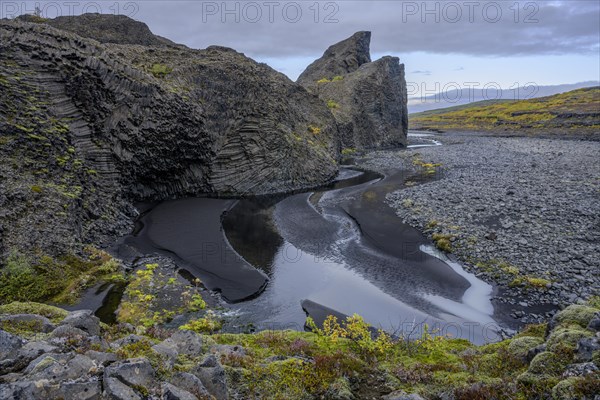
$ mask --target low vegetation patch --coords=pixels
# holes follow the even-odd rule
[[[67,255],[56,258],[45,256],[35,259],[14,253],[8,259],[5,266],[0,271],[0,303],[7,303],[15,301],[44,301],[69,304],[75,302],[83,290],[102,280],[108,280],[114,276],[119,274],[120,264],[106,253],[88,246],[85,250],[85,256]]]
[[[194,284],[184,283],[178,278],[176,270],[171,268],[162,267],[158,264],[146,264],[143,268],[135,271],[129,281],[117,313],[117,321],[136,325],[143,331],[171,321],[177,315],[188,313],[205,313],[206,304],[200,293],[200,283],[198,279]],[[207,327],[212,320],[210,313],[197,320],[197,323],[189,323],[190,330],[196,330],[200,332],[208,332],[212,330],[200,330],[201,323],[205,323]],[[217,325],[209,325],[213,328]],[[219,330],[216,327],[213,331]]]
[[[454,236],[449,234],[435,233],[432,236],[432,240],[433,240],[437,248],[443,251],[448,253],[452,252],[452,241],[454,238]]]
[[[486,101],[444,109],[428,111],[411,115],[411,126],[415,129],[460,130],[517,130],[526,129],[535,131],[550,128],[562,128],[562,132],[568,134],[571,129],[593,131],[598,129],[597,117],[593,117],[600,108],[600,88],[596,87],[577,90],[547,97],[516,101]]]
[[[327,101],[327,107],[330,109],[337,109],[339,108],[339,104],[335,101],[330,99],[330,100]]]
[[[164,64],[160,64],[156,63],[158,64],[153,64],[153,65],[150,70],[151,74],[156,77],[161,79],[166,77],[168,75],[173,71],[173,69]]]

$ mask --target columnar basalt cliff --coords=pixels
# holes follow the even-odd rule
[[[325,183],[337,174],[338,131],[335,119],[321,101],[283,75],[230,49],[220,47],[192,50],[153,36],[145,25],[119,16],[88,15],[50,21],[0,20],[0,152],[2,159],[0,170],[0,208],[3,214],[1,252],[34,250],[40,254],[74,250],[82,243],[97,243],[128,230],[135,213],[131,203],[141,200],[153,200],[204,193],[220,195],[243,195],[290,191]],[[113,21],[119,28],[112,34],[102,33]],[[91,37],[99,34],[101,42],[81,36],[69,30]],[[121,40],[128,31],[136,32],[127,41]]]
[[[372,62],[370,56],[370,32],[358,32],[351,37],[328,48],[322,57],[311,64],[300,76],[297,82],[322,99],[331,110],[338,123],[342,147],[362,149],[405,145],[408,126],[407,93],[404,70],[404,65],[399,63],[399,58],[387,56]]]

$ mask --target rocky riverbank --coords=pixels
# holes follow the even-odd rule
[[[370,399],[395,400],[509,398],[597,399],[600,388],[600,310],[597,301],[588,305],[573,305],[556,315],[548,325],[531,326],[513,339],[477,348],[464,340],[436,338],[426,334],[418,341],[393,340],[383,335],[373,340],[367,326],[357,317],[340,326],[333,321],[329,328],[309,333],[286,331],[266,331],[255,334],[199,334],[189,324],[174,331],[158,327],[148,330],[126,323],[110,326],[103,324],[89,311],[67,312],[61,309],[37,303],[13,303],[0,307],[0,398],[26,400],[57,398],[89,400],[111,399],[116,400],[160,399],[171,400],[284,399],[330,399],[337,400]]]
[[[600,261],[597,257],[600,239],[600,162],[598,158],[600,146],[597,142],[539,139],[520,137],[505,138],[456,133],[436,136],[445,146],[410,149],[402,152],[382,151],[367,154],[360,162],[360,166],[380,171],[396,168],[422,171],[431,176],[432,181],[388,194],[389,205],[395,208],[399,217],[429,235],[439,247],[452,253],[471,271],[488,281],[496,283],[500,289],[497,300],[512,307],[514,317],[526,322],[544,319],[547,307],[581,301],[597,293],[600,287]]]

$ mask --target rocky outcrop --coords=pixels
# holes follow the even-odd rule
[[[310,64],[304,72],[299,77],[297,81],[300,84],[311,89],[317,86],[320,79],[331,79],[337,76],[342,76],[355,71],[362,65],[371,62],[370,49],[371,32],[362,31],[356,33],[351,37],[329,47],[321,58]]]
[[[161,46],[165,45],[180,46],[167,39],[154,35],[145,23],[133,20],[123,15],[103,14],[90,13],[78,16],[60,16],[54,19],[44,21],[46,24],[62,30],[73,32],[80,36],[96,40],[102,43],[129,44],[134,44],[146,46]],[[26,15],[19,17],[25,21],[36,21],[35,17]]]
[[[152,35],[144,24],[120,17],[86,15],[39,22],[0,20],[0,83],[3,95],[0,101],[1,158],[0,177],[0,207],[2,211],[0,251],[34,249],[39,253],[54,254],[77,248],[78,243],[104,243],[105,239],[127,231],[136,213],[131,204],[139,200],[154,200],[203,193],[239,195],[281,192],[319,185],[331,179],[337,173],[336,156],[339,151],[337,124],[330,112],[320,101],[283,75],[230,49],[219,47],[197,50],[171,45]]]
[[[46,399],[51,398],[74,399],[145,399],[149,398],[202,400],[207,399],[227,400],[232,389],[220,360],[215,354],[219,355],[223,346],[213,345],[203,346],[204,337],[192,331],[171,331],[168,338],[151,347],[157,340],[144,336],[129,336],[115,340],[104,331],[74,331],[65,336],[43,335],[39,327],[10,324],[1,327],[17,331],[25,338],[0,329],[0,399]],[[89,310],[68,313],[55,330],[65,326],[90,326],[96,323]],[[161,349],[170,348],[173,354],[174,361],[170,363]],[[9,318],[12,314],[0,314],[0,318]],[[38,315],[31,316],[45,318]]]
[[[298,82],[325,102],[335,117],[339,127],[342,148],[375,148],[405,145],[408,126],[407,92],[404,69],[398,58],[387,56],[372,62],[369,55],[370,32],[358,32],[351,37],[330,47],[321,58],[310,65],[298,78]]]

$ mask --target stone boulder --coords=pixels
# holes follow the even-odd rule
[[[197,397],[191,393],[168,383],[162,383],[162,400],[197,400]]]
[[[210,394],[200,379],[195,375],[188,373],[184,372],[180,372],[173,375],[170,380],[171,384],[188,392],[191,393],[200,399],[206,398],[210,398]]]
[[[71,312],[67,317],[66,316],[60,324],[62,326],[69,326],[80,330],[85,332],[89,335],[96,336],[100,336],[100,322],[99,318],[95,316],[91,310],[79,310]]]
[[[129,386],[135,387],[150,388],[156,385],[155,378],[155,373],[149,361],[144,358],[139,358],[137,359],[130,359],[120,362],[114,363],[104,369],[104,378],[105,382],[109,378],[116,378]]]
[[[192,373],[198,377],[208,392],[218,400],[228,400],[228,390],[227,377],[223,367],[214,355],[210,355],[205,358],[203,362],[193,369]]]
[[[24,342],[21,338],[5,331],[0,329],[0,360],[3,360],[11,354],[15,352],[23,346]]]
[[[300,76],[297,82],[316,95],[329,107],[337,122],[340,133],[340,140],[342,148],[360,149],[390,147],[405,145],[408,128],[407,89],[405,79],[404,65],[400,63],[398,58],[387,56],[371,63],[369,51],[371,32],[359,32],[351,37],[330,47],[321,58],[310,65]]]

